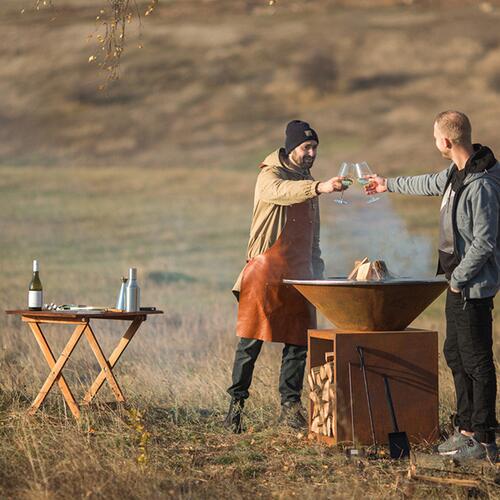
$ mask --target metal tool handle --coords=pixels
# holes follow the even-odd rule
[[[383,376],[384,381],[386,398],[388,404],[392,422],[393,430],[395,432],[399,432],[399,430],[395,413],[389,383],[388,379],[386,375]]]
[[[366,372],[366,368],[364,360],[364,350],[362,346],[357,346],[356,348],[359,355],[360,361],[360,365],[363,375],[364,385],[368,408],[369,417],[371,430],[373,444],[376,450],[377,444],[375,434],[374,424],[372,412],[371,401],[369,392]]]
[[[354,447],[355,444],[355,437],[354,420],[353,399],[352,373],[352,365],[349,361],[348,366],[349,383],[350,401],[351,425],[352,441]]]

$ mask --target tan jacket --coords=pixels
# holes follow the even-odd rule
[[[253,215],[247,252],[247,260],[263,253],[275,243],[280,235],[286,221],[287,206],[303,202],[311,198],[313,207],[315,212],[312,257],[312,265],[315,278],[320,280],[323,276],[324,266],[319,245],[320,221],[318,197],[316,193],[316,186],[320,183],[314,180],[309,171],[292,166],[285,166],[280,162],[279,149],[267,156],[260,166],[261,170],[257,178],[255,190]],[[233,292],[240,292],[241,272],[233,288]]]

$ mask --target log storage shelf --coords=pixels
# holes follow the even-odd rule
[[[310,438],[317,439],[331,445],[356,443],[370,446],[373,441],[361,364],[357,348],[363,347],[374,425],[376,444],[387,444],[389,433],[393,432],[390,413],[386,399],[384,384],[384,375],[389,379],[399,430],[407,432],[410,442],[414,443],[436,440],[439,436],[438,413],[438,337],[435,331],[408,328],[400,331],[353,331],[337,329],[309,330],[308,339],[308,384],[310,389],[309,406],[309,422]]]

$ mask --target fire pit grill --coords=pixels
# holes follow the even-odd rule
[[[440,278],[421,279],[404,277],[377,281],[358,281],[345,278],[330,278],[323,280],[303,280],[283,279],[284,284],[292,285],[338,328],[353,331],[398,331],[403,330],[441,294],[447,288],[447,281]]]

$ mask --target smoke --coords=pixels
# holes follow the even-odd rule
[[[354,261],[366,256],[371,260],[384,260],[391,272],[397,275],[419,278],[433,276],[435,269],[435,261],[431,243],[426,237],[410,235],[402,218],[396,214],[389,199],[391,195],[386,193],[379,195],[379,200],[369,204],[367,196],[357,189],[349,189],[343,195],[350,205],[339,205],[333,202],[338,193],[328,197],[323,197],[321,201],[321,243],[322,255],[325,262],[325,276],[346,276],[354,266]]]

